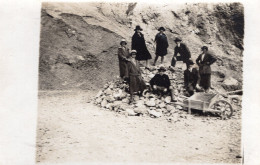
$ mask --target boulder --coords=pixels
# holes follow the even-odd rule
[[[171,96],[167,96],[164,100],[165,103],[168,104],[171,102]]]
[[[107,103],[107,100],[105,99],[103,99],[101,103],[101,105],[103,108],[106,107]]]
[[[167,105],[163,102],[162,101],[159,105],[160,108],[165,108],[166,106]]]
[[[127,112],[128,116],[135,116],[136,114],[133,109],[126,108],[128,109],[124,110]]]
[[[225,79],[223,83],[224,84],[228,86],[237,85],[238,85],[238,81],[232,77],[229,77]]]
[[[104,91],[100,90],[95,97],[97,98],[101,96],[103,93],[103,92]]]
[[[175,109],[175,107],[171,105],[167,105],[166,108],[166,109],[168,112],[176,110]]]
[[[157,118],[162,116],[162,113],[160,112],[158,112],[154,110],[149,110],[148,113],[152,116],[157,117]]]
[[[95,101],[96,104],[100,104],[101,103],[103,99],[100,97],[98,97]]]
[[[156,106],[155,99],[156,98],[150,98],[147,102],[146,100],[146,105],[150,107],[152,107]]]
[[[108,88],[103,92],[107,95],[112,95],[113,93],[113,91],[109,88]]]

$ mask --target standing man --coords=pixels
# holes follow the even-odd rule
[[[126,73],[127,71],[127,63],[128,59],[127,59],[129,56],[129,49],[126,47],[127,43],[125,39],[122,39],[120,43],[121,46],[118,49],[118,53],[119,65],[120,77],[123,79],[125,79],[125,75],[128,73]]]
[[[208,53],[208,47],[206,46],[204,46],[200,49],[202,50],[202,54],[200,54],[196,60],[196,62],[199,67],[200,81],[200,86],[206,91],[204,92],[208,92],[210,87],[211,87],[211,67],[210,67],[216,60],[216,59],[212,54]]]
[[[175,49],[174,50],[174,55],[172,59],[171,66],[175,67],[176,63],[176,61],[183,61],[184,64],[185,62],[187,69],[188,67],[188,61],[191,57],[190,51],[189,50],[187,46],[183,43],[182,44],[182,39],[181,39],[177,37],[174,41],[175,41],[176,45]],[[180,55],[181,56],[177,56],[178,52]]]
[[[194,64],[195,63],[191,60],[189,60],[188,63],[188,67],[184,72],[184,86],[187,92],[188,97],[193,95],[197,84],[198,78],[198,72],[196,68],[193,68]]]
[[[161,27],[158,29],[159,33],[155,36],[156,48],[156,54],[155,52],[156,56],[154,62],[153,66],[154,65],[155,66],[159,56],[161,57],[161,64],[163,64],[164,58],[164,57],[167,53],[167,49],[169,45],[168,44],[167,36],[164,34],[165,28],[163,27]]]
[[[153,92],[159,94],[160,96],[170,93],[171,95],[171,101],[176,102],[175,98],[174,97],[173,87],[172,89],[171,85],[168,75],[165,74],[166,69],[164,67],[160,67],[158,70],[159,73],[154,76],[150,81],[150,84],[152,88]]]
[[[136,58],[137,61],[146,61],[146,68],[148,68],[148,60],[152,58],[151,55],[148,50],[146,46],[146,45],[145,41],[144,36],[141,32],[143,30],[138,24],[134,30],[135,30],[134,36],[133,34],[132,39],[132,45],[131,49],[137,51]]]

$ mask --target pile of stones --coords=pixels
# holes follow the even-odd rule
[[[141,115],[147,115],[153,117],[170,116],[174,113],[178,113],[179,110],[183,109],[183,107],[179,105],[173,104],[171,101],[171,96],[165,96],[161,97],[152,93],[151,91],[147,90],[144,91],[142,96],[134,95],[134,104],[129,104],[130,99],[129,88],[128,84],[119,78],[118,77],[115,81],[106,83],[104,86],[92,100],[94,104],[104,109],[116,112],[122,114],[130,116]],[[176,69],[167,68],[165,73],[169,76],[171,83],[174,89],[174,94],[178,102],[182,102],[185,97],[183,97],[184,90],[183,86],[184,82],[183,77],[183,72],[181,68],[174,68]],[[150,79],[158,72],[159,66],[154,66],[148,70],[142,67],[141,68],[142,72],[142,76],[148,87]]]

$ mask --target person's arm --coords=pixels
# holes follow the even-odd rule
[[[174,50],[174,57],[176,57],[178,53],[178,50],[177,45]]]
[[[126,59],[123,55],[123,49],[122,48],[118,48],[118,57],[122,60],[126,60]]]
[[[190,59],[191,58],[191,54],[189,48],[185,45],[184,44],[186,51],[187,55]]]
[[[168,75],[165,75],[167,88],[169,89],[169,88],[171,84],[170,80]]]
[[[216,62],[217,59],[212,55],[210,55],[210,59],[208,64],[211,65]]]
[[[135,33],[132,37],[131,49],[134,50],[136,50],[137,45],[136,44],[136,40]]]
[[[196,60],[196,63],[199,67],[201,65],[200,62],[201,56],[200,54]]]

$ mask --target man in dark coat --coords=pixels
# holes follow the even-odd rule
[[[120,77],[124,79],[127,71],[127,63],[128,59],[127,59],[129,56],[129,48],[126,47],[127,43],[125,39],[122,39],[120,43],[121,46],[118,49],[118,53],[119,65]]]
[[[150,81],[150,85],[151,85],[153,91],[161,96],[166,94],[169,93],[171,94],[171,97],[172,101],[176,102],[175,98],[174,100],[174,94],[172,86],[171,88],[171,83],[169,79],[168,75],[164,74],[166,70],[164,67],[160,67],[158,70],[159,73],[154,76]]]
[[[139,61],[146,61],[146,69],[148,66],[148,60],[152,58],[151,55],[148,50],[146,46],[145,39],[144,40],[144,35],[141,33],[142,29],[140,26],[136,26],[134,35],[132,37],[132,45],[131,49],[137,51],[136,60]]]
[[[200,85],[207,93],[211,85],[211,69],[210,65],[212,65],[216,60],[216,59],[212,54],[208,53],[208,47],[206,46],[204,46],[200,49],[204,52],[201,54],[200,54],[196,60],[197,65],[199,66],[200,81]]]
[[[130,99],[130,103],[134,102],[133,101],[133,95],[135,92],[139,92],[140,96],[144,90],[145,88],[146,90],[146,85],[144,81],[141,76],[141,70],[139,66],[139,63],[135,60],[136,54],[137,54],[135,50],[132,50],[130,54],[129,61],[127,63],[127,69],[126,76],[129,80],[129,87]]]
[[[156,54],[155,52],[156,56],[154,62],[154,64],[155,66],[159,56],[161,57],[161,64],[163,63],[164,59],[164,57],[167,53],[167,49],[169,45],[168,44],[167,36],[164,34],[165,28],[163,27],[161,27],[158,29],[159,33],[158,32],[156,36],[155,35],[156,49]]]
[[[179,38],[177,38],[174,40],[176,44],[175,50],[174,48],[174,55],[172,59],[171,66],[175,67],[176,63],[176,61],[183,61],[184,64],[185,62],[187,69],[188,67],[188,61],[191,57],[191,56],[190,52],[188,48],[185,44],[181,42],[183,40]],[[177,56],[178,52],[180,55],[181,56]]]
[[[197,83],[198,79],[198,73],[197,69],[192,67],[194,64],[195,63],[191,60],[190,59],[188,63],[188,67],[184,72],[184,86],[187,92],[188,97],[193,95],[196,88]]]

